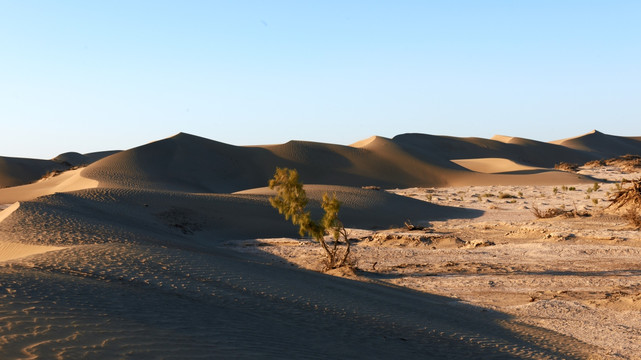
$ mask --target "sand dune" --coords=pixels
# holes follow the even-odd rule
[[[105,151],[90,153],[82,154],[75,152],[69,152],[61,154],[51,160],[58,163],[64,163],[73,166],[81,166],[88,165],[103,158],[120,152],[119,150],[114,150],[112,151]]]
[[[21,158],[0,157],[0,188],[16,186],[28,184],[36,181],[53,171],[65,171],[74,166],[86,165],[117,152],[118,151],[106,151],[86,154],[72,153],[68,153],[62,154],[50,160],[45,160]]]
[[[478,174],[454,163],[450,160],[485,157],[489,158],[500,157],[528,166],[531,173],[548,171],[537,167],[552,167],[557,161],[572,161],[593,159],[586,153],[556,145],[535,142],[524,144],[506,144],[498,141],[481,139],[463,139],[413,134],[398,136],[393,139],[376,137],[348,146],[310,142],[294,141],[279,145],[238,147],[182,133],[173,137],[132,149],[107,157],[88,166],[83,175],[96,180],[103,186],[111,187],[163,189],[173,191],[226,193],[264,186],[276,167],[297,168],[304,182],[353,186],[375,185],[383,187],[446,186],[466,180],[473,186],[477,174],[480,182],[487,182],[488,174]],[[523,179],[501,176],[500,181],[523,183]],[[569,179],[567,174],[558,174],[560,183],[567,183]]]
[[[497,235],[502,229],[474,223],[503,204],[458,190],[449,194],[448,186],[507,185],[569,185],[595,182],[589,175],[551,170],[556,161],[587,161],[602,154],[631,149],[615,141],[605,144],[548,144],[520,138],[499,137],[488,139],[406,134],[392,138],[372,137],[348,146],[294,140],[280,145],[236,146],[182,133],[125,151],[90,154],[63,153],[52,161],[24,161],[26,170],[55,164],[91,164],[32,183],[0,189],[0,280],[0,358],[182,358],[186,357],[283,358],[371,357],[376,358],[584,358],[604,351],[554,327],[523,323],[518,316],[461,301],[450,294],[435,295],[408,289],[390,274],[369,273],[362,263],[358,282],[294,267],[296,251],[283,250],[282,258],[268,257],[237,250],[238,242],[256,248],[275,246],[273,241],[256,243],[256,239],[276,238],[318,260],[318,246],[310,247],[310,239],[298,239],[297,229],[274,210],[267,199],[274,193],[265,186],[277,167],[297,168],[302,177],[314,216],[319,216],[321,195],[334,192],[342,202],[340,217],[351,232],[398,229],[409,218],[413,224],[429,226],[438,222],[462,224],[453,231],[425,231],[426,237],[447,239],[448,246],[423,247],[421,251],[448,252],[483,260],[483,250],[459,250],[460,235],[473,230],[481,239],[489,228]],[[420,253],[406,241],[384,249],[369,245],[368,253],[399,252],[409,259]],[[0,178],[27,180],[13,159],[0,169]],[[409,263],[394,266],[416,269],[429,265]],[[459,268],[459,264],[444,259],[442,268]],[[405,187],[404,197],[384,190]],[[418,271],[409,283],[431,276]],[[526,199],[519,199],[522,211],[529,215]],[[576,198],[597,205],[577,191]],[[488,254],[506,256],[498,247]],[[532,192],[532,201],[542,201],[539,193]]]
[[[15,186],[26,184],[33,182],[39,179],[48,172],[54,170],[65,170],[66,167],[53,161],[47,160],[42,160],[18,158],[0,157],[0,188]]]
[[[605,134],[596,130],[580,136],[554,141],[552,143],[561,145],[570,148],[587,152],[593,156],[602,159],[611,158],[627,154],[637,154],[641,153],[641,142],[638,138],[617,136]]]
[[[0,158],[0,186],[15,186],[34,182],[49,170],[64,170],[62,163],[71,165],[91,163],[83,176],[100,181],[101,186],[151,188],[192,192],[212,192],[225,193],[263,186],[273,173],[275,166],[298,168],[304,182],[353,186],[376,185],[384,187],[443,186],[460,183],[462,178],[474,185],[474,173],[450,161],[462,159],[502,158],[530,167],[532,172],[545,168],[551,168],[558,162],[584,163],[590,160],[640,152],[640,141],[632,137],[620,137],[594,132],[579,137],[546,143],[520,138],[497,135],[493,139],[465,138],[419,134],[403,134],[390,139],[375,136],[348,146],[297,141],[291,141],[285,144],[245,147],[234,146],[183,133],[175,136],[122,152],[112,151],[88,154],[68,153],[59,155],[54,161],[10,158]],[[483,175],[478,179],[484,183],[488,177]]]
[[[393,141],[411,153],[427,161],[439,160],[442,166],[448,166],[447,161],[454,159],[485,158],[505,158],[520,163],[533,166],[550,168],[561,161],[582,163],[593,159],[591,155],[584,152],[558,145],[518,138],[513,138],[507,143],[495,140],[478,138],[461,138],[420,134],[402,134],[394,137]]]

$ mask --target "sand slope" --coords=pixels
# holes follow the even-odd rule
[[[64,247],[40,245],[31,245],[18,242],[11,242],[0,240],[0,263],[6,261],[13,260],[37,254],[63,249]],[[20,206],[19,202],[14,204],[0,212],[0,223],[16,211]]]
[[[456,300],[372,282],[366,283],[331,277],[227,249],[223,239],[274,235],[281,229],[293,229],[268,207],[262,188],[235,195],[195,194],[118,188],[114,189],[97,188],[69,193],[60,193],[21,203],[0,224],[0,237],[4,242],[62,246],[66,249],[0,264],[0,316],[7,325],[0,328],[0,356],[8,358],[22,357],[161,358],[183,357],[285,358],[369,357],[378,358],[433,356],[439,358],[501,357],[552,358],[582,357],[593,349],[558,333],[512,321],[509,316],[460,303]],[[372,221],[368,209],[374,210],[374,217],[399,216],[405,210],[414,212],[425,206],[428,214],[438,216],[438,212],[452,216],[469,211],[441,207],[372,190],[364,197],[364,189],[308,187],[311,198],[317,199],[319,191],[335,191],[345,198],[345,216],[353,220]]]
[[[605,134],[595,130],[584,135],[555,141],[551,143],[562,145],[562,146],[587,152],[592,156],[601,159],[611,158],[627,154],[637,154],[641,153],[641,142],[638,138],[617,136]]]
[[[83,169],[76,169],[67,171],[59,175],[45,179],[39,181],[31,184],[23,185],[0,189],[0,204],[8,204],[20,201],[31,200],[41,196],[50,195],[59,192],[67,192],[96,187],[98,186],[98,181],[87,178],[81,175]]]

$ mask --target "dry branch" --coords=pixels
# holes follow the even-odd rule
[[[614,193],[612,197],[608,199],[612,203],[606,208],[612,208],[616,210],[620,209],[624,207],[629,208],[627,207],[637,208],[641,207],[641,178],[636,180],[623,180],[621,183],[621,189]],[[624,186],[624,184],[628,184],[629,182],[630,186]]]

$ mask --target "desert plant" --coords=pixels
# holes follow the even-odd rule
[[[627,212],[623,214],[623,218],[624,218],[633,226],[638,229],[641,228],[641,215],[638,208],[634,208],[630,207],[632,208],[628,208]]]
[[[559,190],[558,191],[558,187],[554,187],[553,190],[553,194],[556,195],[557,194]]]
[[[600,186],[598,182],[595,182],[593,185],[593,191],[595,191],[595,192],[599,190],[600,188]]]
[[[578,171],[579,165],[571,163],[564,162],[560,162],[562,163],[555,164],[554,168],[558,170],[565,171],[574,172]]]
[[[531,211],[535,217],[540,218],[552,218],[560,216],[563,216],[568,218],[573,217],[587,217],[591,215],[584,211],[577,211],[576,207],[572,210],[566,210],[563,208],[549,208],[545,210],[541,210],[536,206],[532,206]]]
[[[514,199],[518,197],[516,196],[508,193],[504,193],[500,192],[499,194],[499,198],[502,199]]]
[[[424,230],[428,229],[427,228],[423,226],[420,226],[412,224],[410,219],[407,219],[404,224],[409,231]]]
[[[606,164],[605,160],[591,160],[593,161],[586,162],[583,167],[592,168],[604,166],[606,165]]]
[[[623,180],[619,190],[613,194],[613,196],[608,200],[612,203],[607,207],[610,208],[619,209],[623,207],[629,207],[637,209],[641,207],[641,178],[639,179],[630,181],[626,180]],[[627,183],[631,184],[628,186],[623,186]]]
[[[570,188],[569,186],[569,191],[576,191],[576,187],[572,186]]]
[[[595,199],[592,199],[593,204],[596,205],[598,204],[598,199],[594,198]]]
[[[300,181],[298,172],[294,169],[282,168],[277,168],[273,178],[269,182],[269,188],[277,190],[277,196],[269,198],[271,205],[278,210],[280,214],[284,215],[286,220],[291,220],[294,225],[299,226],[299,234],[303,236],[307,234],[320,244],[326,254],[326,269],[340,268],[346,264],[350,251],[350,242],[343,224],[338,218],[338,213],[341,205],[335,195],[330,196],[325,192],[321,204],[324,214],[320,221],[311,220],[311,213],[305,209],[308,201],[303,185]],[[324,239],[326,233],[332,235],[334,240],[331,246]]]
[[[627,154],[619,157],[606,160],[605,162],[607,165],[619,167],[622,171],[627,172],[636,172],[641,166],[641,155],[637,155]]]

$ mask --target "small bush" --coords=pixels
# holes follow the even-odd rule
[[[609,200],[612,203],[607,207],[610,208],[619,209],[623,207],[630,207],[638,210],[641,206],[641,179],[636,180],[628,181],[626,180],[622,181],[622,185],[619,186],[621,189],[616,192]],[[631,185],[623,187],[627,183]]]
[[[577,164],[570,163],[566,162],[562,162],[557,164],[553,167],[557,170],[565,171],[574,172],[578,171],[579,165]]]
[[[594,161],[590,161],[584,164],[584,167],[590,168],[601,167],[606,165],[606,164],[605,160],[592,160]]]
[[[516,196],[508,193],[504,193],[500,192],[498,197],[501,199],[515,199],[518,197]]]
[[[637,229],[641,229],[641,215],[639,214],[639,210],[636,208],[629,208],[627,212],[623,214],[623,218],[627,220],[633,226]]]
[[[587,217],[591,215],[587,212],[583,211],[578,211],[576,208],[572,210],[567,210],[560,208],[549,208],[545,210],[541,210],[536,206],[532,206],[531,212],[532,212],[534,216],[540,219],[543,218],[552,218],[562,216],[567,218],[576,217]]]
[[[607,165],[614,166],[618,167],[625,172],[636,172],[641,166],[641,155],[634,155],[628,154],[615,158],[609,159],[605,161]]]

